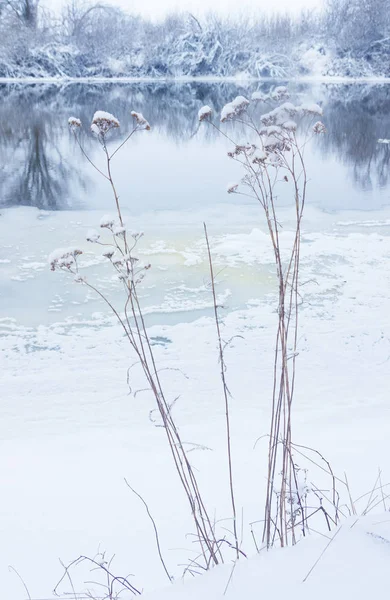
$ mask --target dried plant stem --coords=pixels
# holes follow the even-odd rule
[[[301,239],[301,225],[307,190],[307,178],[303,152],[306,142],[300,143],[297,138],[294,127],[288,131],[276,126],[270,135],[266,128],[259,129],[254,118],[242,107],[250,103],[241,97],[235,100],[242,103],[239,116],[233,118],[250,130],[255,138],[254,143],[234,144],[234,150],[227,154],[242,166],[245,174],[241,181],[241,187],[249,189],[249,193],[237,191],[237,184],[228,191],[256,199],[262,208],[274,256],[278,286],[277,311],[278,319],[274,353],[270,432],[269,436],[267,480],[263,536],[263,541],[269,549],[277,539],[282,546],[296,543],[296,526],[298,522],[304,536],[307,528],[304,503],[300,491],[297,469],[293,459],[292,444],[292,408],[295,388],[298,333],[300,245]],[[295,224],[292,245],[288,250],[281,243],[276,186],[281,180],[290,186],[294,201]],[[233,139],[208,119],[211,125],[232,143]],[[266,146],[273,135],[272,148]],[[271,120],[274,113],[268,113]]]
[[[140,127],[138,123],[122,143],[110,154],[107,146],[106,135],[110,130],[101,129],[98,135],[98,140],[104,152],[106,160],[105,173],[93,163],[84,150],[77,135],[75,137],[84,155],[92,165],[110,184],[120,227],[120,232],[111,224],[105,225],[112,234],[112,245],[113,251],[108,253],[108,258],[122,283],[125,296],[123,309],[118,308],[95,286],[82,279],[83,283],[93,290],[104,300],[119,322],[143,372],[156,403],[166,435],[172,458],[183,489],[189,503],[198,541],[206,568],[224,561],[221,546],[215,536],[214,525],[208,514],[196,477],[172,414],[172,407],[174,403],[169,401],[165,394],[150,341],[138,295],[138,285],[144,276],[144,270],[151,266],[137,267],[138,259],[132,254],[139,237],[134,237],[134,243],[130,242],[128,233],[125,229],[119,198],[112,172],[111,161],[116,154]],[[158,552],[166,573],[170,577],[162,557],[159,542],[157,538]],[[78,275],[77,260],[74,267],[67,265],[67,270]]]
[[[233,476],[232,460],[231,433],[229,406],[229,392],[226,380],[226,365],[224,357],[224,349],[222,341],[215,286],[215,281],[213,265],[208,235],[206,224],[204,222],[204,232],[206,241],[208,256],[211,281],[211,286],[213,301],[213,306],[218,342],[220,370],[225,407],[226,439],[229,476],[230,497],[232,510],[233,522],[233,532],[236,549],[236,557],[238,561],[240,556],[238,535],[237,530],[237,518]]]
[[[168,570],[164,559],[162,553],[159,536],[157,526],[155,521],[153,517],[150,512],[148,505],[144,499],[128,482],[125,477],[125,483],[134,494],[140,499],[144,506],[146,510],[148,516],[152,523],[154,531],[156,542],[157,549],[160,561],[167,576],[171,583],[173,579]]]

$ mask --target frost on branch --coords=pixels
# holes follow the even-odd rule
[[[54,271],[57,269],[65,269],[70,270],[76,264],[76,260],[77,256],[81,255],[82,251],[76,248],[69,248],[67,249],[61,248],[55,250],[49,255],[48,260],[51,270]]]
[[[383,138],[385,139],[380,138],[379,140],[378,138],[378,143],[383,144],[390,144],[390,139],[387,139]]]
[[[198,118],[200,122],[205,120],[206,119],[211,117],[212,115],[212,110],[210,106],[206,105],[199,110],[198,114]]]
[[[221,122],[225,122],[238,116],[245,112],[250,103],[245,97],[241,96],[237,96],[233,101],[229,103],[224,106],[221,112]]]
[[[98,135],[103,135],[113,128],[119,128],[120,126],[118,119],[111,114],[107,112],[103,111],[96,111],[93,117],[91,127],[92,132]]]
[[[80,128],[82,124],[80,119],[79,119],[75,117],[70,117],[68,120],[68,124],[70,128],[74,129],[76,128]]]
[[[150,130],[151,128],[149,122],[144,118],[143,114],[133,111],[132,110],[131,115],[135,120],[137,124],[137,125],[146,130]]]

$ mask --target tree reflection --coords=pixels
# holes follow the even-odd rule
[[[11,94],[0,110],[0,130],[1,139],[0,146],[2,170],[1,175],[1,201],[4,206],[15,205],[32,206],[42,209],[55,210],[69,208],[69,196],[72,185],[84,185],[77,170],[61,148],[61,143],[65,127],[58,125],[58,116],[39,102],[30,104],[24,96]]]
[[[390,181],[390,157],[389,146],[385,144],[378,144],[378,139],[390,136],[390,85],[369,86],[365,85],[341,85],[328,87],[329,99],[325,108],[325,118],[328,134],[322,138],[321,149],[326,154],[335,154],[340,161],[352,168],[354,182],[364,190],[371,190],[377,187],[385,187]]]
[[[23,159],[16,173],[8,183],[6,195],[10,203],[28,206],[33,206],[43,209],[53,210],[67,207],[66,199],[69,185],[70,169],[56,145],[52,142],[42,121],[36,121],[28,129],[26,138],[23,142]]]

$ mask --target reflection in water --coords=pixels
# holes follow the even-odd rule
[[[64,129],[59,122],[62,117],[52,110],[43,97],[37,102],[31,102],[31,98],[19,89],[16,93],[3,93],[4,102],[0,111],[0,130],[1,140],[0,145],[1,167],[1,204],[6,205],[21,205],[53,210],[68,207],[68,195],[71,185],[85,185],[75,169],[70,159],[61,147]]]
[[[390,85],[378,85],[374,86],[356,85],[328,86],[328,100],[326,106],[326,122],[328,134],[322,138],[322,150],[327,154],[336,154],[338,159],[347,165],[352,167],[354,180],[363,190],[370,190],[377,186],[384,187],[390,182],[390,146],[386,144],[378,144],[377,139],[390,137]]]
[[[217,111],[236,94],[249,95],[258,88],[266,92],[276,84],[254,82],[243,87],[232,83],[159,83],[47,84],[1,84],[0,91],[3,100],[0,109],[0,152],[1,162],[0,201],[3,206],[24,205],[55,210],[70,208],[75,205],[68,198],[77,196],[77,189],[88,187],[90,183],[80,171],[80,153],[74,151],[74,145],[67,129],[67,119],[71,114],[80,117],[84,123],[89,123],[93,112],[98,109],[110,110],[119,118],[125,131],[131,127],[130,108],[143,112],[155,129],[176,142],[188,140],[197,128],[197,112],[201,105],[208,104]],[[378,144],[376,139],[390,136],[390,85],[317,85],[314,93],[307,84],[295,84],[289,86],[294,100],[323,98],[328,134],[321,140],[320,149],[324,156],[334,155],[351,170],[356,184],[365,190],[387,185],[389,179],[389,146]],[[82,131],[83,142],[88,148],[93,142],[88,128]],[[210,143],[216,134],[212,128],[205,128],[203,134]]]

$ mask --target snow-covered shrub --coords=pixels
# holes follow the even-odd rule
[[[209,15],[200,20],[189,14],[171,15],[161,22],[151,22],[104,3],[69,2],[62,10],[61,18],[57,19],[42,10],[38,2],[33,1],[34,9],[33,24],[26,24],[21,11],[11,9],[26,3],[13,0],[0,7],[0,75],[14,77],[122,77],[131,76],[174,77],[234,76],[242,78],[255,77],[285,78],[302,74],[363,76],[367,74],[389,74],[390,26],[388,0],[329,0],[324,12],[304,11],[295,16],[278,14],[269,15],[258,13],[256,19],[245,17],[234,19]]]

